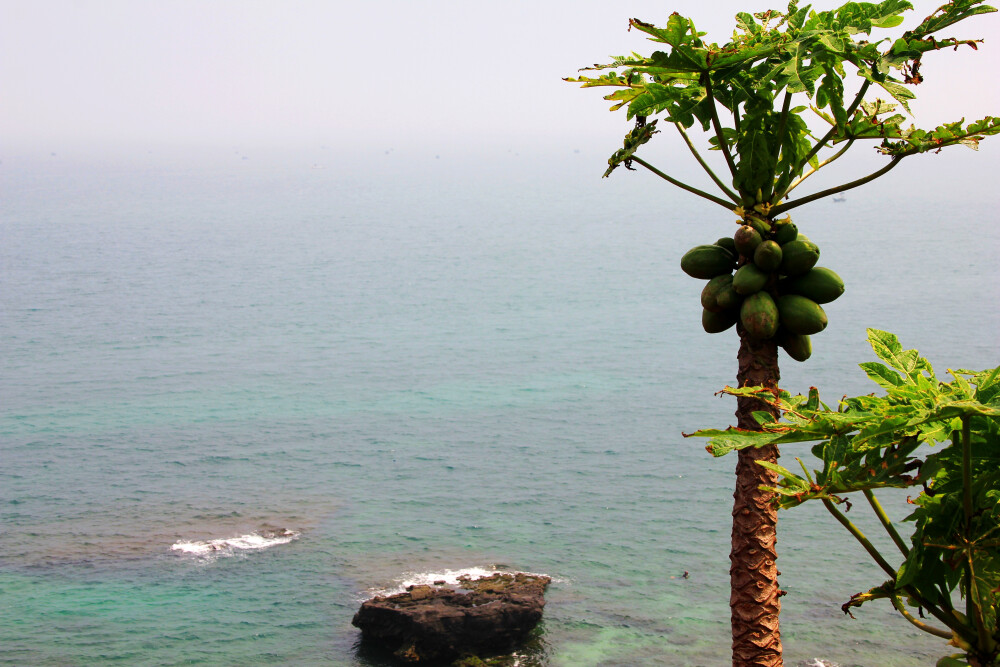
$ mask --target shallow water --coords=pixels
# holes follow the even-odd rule
[[[699,284],[676,269],[681,253],[734,230],[725,216],[636,175],[599,181],[600,162],[578,154],[541,162],[504,154],[488,164],[441,160],[377,161],[319,170],[310,154],[255,161],[145,159],[128,164],[82,159],[5,159],[0,168],[8,196],[0,204],[3,356],[0,360],[0,638],[3,664],[232,664],[377,665],[349,622],[361,599],[423,577],[471,568],[528,570],[554,577],[539,640],[522,661],[534,665],[719,665],[728,662],[728,538],[733,459],[714,460],[680,433],[732,423],[733,402],[712,395],[735,374],[736,335],[705,336],[699,322]],[[827,309],[832,325],[814,340],[816,358],[803,365],[784,360],[783,386],[801,391],[817,383],[828,399],[873,390],[854,364],[872,358],[863,340],[866,325],[893,330],[940,368],[996,366],[1000,312],[994,307],[1000,269],[998,231],[979,225],[997,203],[993,193],[964,201],[965,215],[940,228],[946,204],[877,201],[863,191],[842,204],[820,203],[795,218],[847,283],[847,294]],[[807,507],[781,515],[782,632],[788,664],[926,665],[944,649],[880,606],[862,609],[853,622],[838,608],[852,593],[882,582],[879,572],[828,518]],[[897,208],[891,219],[869,213],[874,205]],[[892,499],[896,517],[906,513],[904,493]]]

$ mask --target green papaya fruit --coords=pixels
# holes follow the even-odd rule
[[[818,333],[827,327],[828,320],[824,310],[815,302],[801,295],[788,294],[777,297],[777,307],[781,323],[791,334],[808,335]]]
[[[755,229],[748,225],[743,225],[737,231],[734,236],[734,241],[737,251],[741,254],[748,257],[752,257],[754,251],[761,242],[762,238],[761,234]]]
[[[716,302],[719,307],[726,310],[738,308],[740,306],[743,296],[734,290],[731,284],[716,293]]]
[[[771,275],[763,271],[753,263],[746,263],[738,269],[733,277],[732,284],[733,289],[738,293],[744,295],[752,294],[762,289],[767,283]]]
[[[765,340],[774,336],[777,331],[779,323],[779,314],[776,304],[768,292],[760,291],[745,298],[740,310],[740,321],[751,337],[760,340]]]
[[[785,331],[779,331],[778,336],[778,340],[779,344],[791,358],[797,361],[802,362],[806,361],[811,355],[812,351],[811,338],[807,335],[796,334]]]
[[[758,245],[754,252],[753,259],[753,263],[761,270],[769,273],[777,270],[781,264],[783,253],[781,246],[775,241],[771,240],[767,240]]]
[[[779,269],[780,273],[789,276],[796,276],[804,274],[814,267],[818,261],[820,254],[819,248],[810,241],[804,241],[800,238],[782,246],[782,259]]]
[[[795,240],[799,236],[798,233],[797,226],[791,221],[782,223],[776,225],[774,231],[773,238],[780,246]]]
[[[714,312],[707,310],[703,310],[702,315],[702,324],[705,331],[709,334],[722,332],[732,327],[736,322],[738,317],[736,312],[732,310],[727,310],[718,312]]]
[[[754,228],[762,237],[768,235],[772,228],[769,223],[761,219],[752,217],[748,219],[746,224]]]
[[[710,279],[702,291],[701,296],[701,304],[704,309],[715,312],[725,310],[721,305],[717,303],[717,296],[721,290],[731,287],[733,279],[732,274],[723,274]]]
[[[717,245],[699,245],[685,253],[681,260],[681,269],[691,277],[702,279],[710,279],[721,274],[732,272],[736,258],[726,249]]]
[[[734,239],[731,237],[722,237],[716,241],[716,245],[723,247],[730,251],[734,256],[738,255]]]
[[[780,288],[783,293],[796,294],[807,297],[818,304],[825,304],[833,301],[843,294],[845,290],[843,280],[833,271],[824,267],[815,267],[800,276],[791,277],[781,281]]]

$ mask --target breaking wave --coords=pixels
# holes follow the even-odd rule
[[[203,540],[182,540],[175,542],[170,549],[184,555],[188,555],[206,559],[215,559],[221,557],[231,557],[238,554],[265,549],[275,546],[289,543],[298,538],[301,533],[287,529],[277,529],[273,530],[262,530],[234,537]]]

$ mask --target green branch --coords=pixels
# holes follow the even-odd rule
[[[712,123],[716,134],[720,149],[725,157],[728,166],[733,177],[735,178],[737,171],[734,161],[727,142],[725,140],[718,114],[716,102],[712,91],[711,78],[707,73],[705,76],[705,89],[711,112]]]
[[[880,567],[891,577],[895,580],[896,574],[896,569],[891,566],[877,549],[867,538],[844,514],[839,511],[831,500],[827,498],[822,498],[823,503],[831,514],[846,528],[865,549]]]
[[[980,649],[992,650],[990,634],[986,627],[977,584],[974,574],[971,547],[966,537],[966,576],[967,616],[972,619],[977,632]],[[971,418],[967,415],[963,415],[962,420],[961,442],[962,458],[964,531],[967,536],[971,534],[973,512],[972,479],[972,458],[970,424]]]
[[[851,147],[855,140],[851,138],[844,147],[835,154],[823,161],[817,164],[818,165],[802,176],[792,182],[781,195],[782,200],[799,185],[810,176],[816,173],[817,171],[831,163],[843,155]]]
[[[905,558],[909,555],[909,549],[888,517],[883,507],[870,489],[863,489],[863,493],[879,520],[898,548]]]
[[[633,155],[630,160],[643,166],[647,169],[674,185],[694,194],[720,205],[731,211],[735,209],[736,205],[723,199],[704,192],[700,190],[675,179],[664,173],[638,157]]]
[[[967,617],[972,619],[977,634],[978,646],[981,650],[992,651],[996,644],[991,641],[990,632],[986,627],[981,605],[979,604],[980,596],[973,571],[972,553],[966,552],[966,561],[968,584],[966,591],[968,612]]]
[[[789,202],[773,207],[770,212],[773,217],[787,211],[793,209],[821,198],[849,190],[865,184],[883,175],[892,169],[901,161],[903,157],[913,153],[894,155],[888,165],[879,170],[860,179],[810,195],[795,202]]]
[[[916,627],[923,631],[938,637],[951,640],[953,637],[953,633],[948,631],[933,627],[916,618],[909,613],[904,606],[900,597],[896,595],[889,596],[894,608],[907,620]]]
[[[962,416],[962,457],[963,465],[962,469],[963,483],[963,496],[964,528],[967,534],[969,533],[971,526],[973,511],[972,484],[972,459],[970,429],[970,417]]]
[[[735,204],[741,204],[740,198],[725,185],[703,159],[695,147],[680,123],[673,123],[681,135],[691,152],[695,158],[716,184]]]

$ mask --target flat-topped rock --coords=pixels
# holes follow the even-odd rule
[[[517,647],[541,619],[544,606],[544,593],[551,580],[548,576],[520,573],[498,573],[491,576],[475,579],[460,577],[457,585],[410,586],[406,592],[384,597],[380,596],[364,602],[351,623],[361,629],[364,640],[381,644],[393,651],[397,657],[407,662],[430,661],[448,661],[467,655],[507,653]]]

